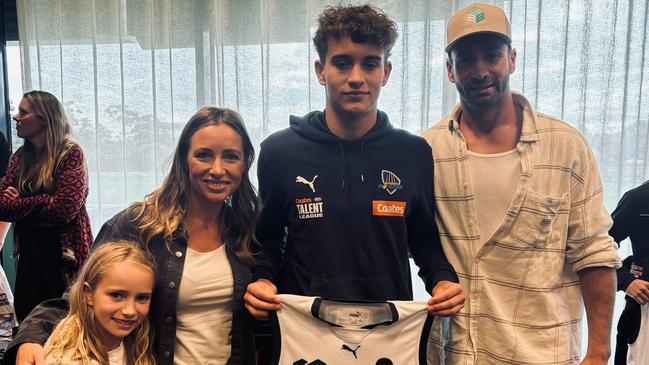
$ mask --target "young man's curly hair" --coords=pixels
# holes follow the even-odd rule
[[[318,28],[313,38],[313,41],[321,61],[325,62],[327,51],[327,42],[331,37],[337,40],[349,36],[354,43],[371,43],[383,48],[385,61],[389,57],[392,48],[396,40],[397,36],[396,24],[386,15],[379,9],[370,5],[352,6],[337,5],[339,6],[327,6],[318,19]]]

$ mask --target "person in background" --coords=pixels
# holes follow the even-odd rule
[[[626,364],[638,365],[646,364],[649,357],[649,299],[649,278],[643,274],[643,269],[649,265],[649,180],[639,186],[626,192],[621,199],[612,214],[613,225],[608,232],[618,244],[627,238],[631,241],[633,255],[624,260],[624,264],[617,271],[617,289],[626,293],[626,305],[618,321],[615,354],[615,365]]]
[[[11,154],[11,147],[8,142],[4,134],[5,133],[0,132],[0,187],[3,184],[7,170],[8,165]],[[10,227],[11,223],[9,222],[0,221],[0,250],[3,246],[3,244]]]
[[[150,349],[149,321],[147,317],[154,283],[155,265],[152,256],[136,243],[125,241],[117,241],[106,243],[92,252],[69,291],[69,311],[65,318],[60,321],[45,344],[45,365],[152,365],[156,364]]]
[[[582,364],[606,364],[610,355],[610,332],[615,293],[615,269],[620,263],[615,245],[608,233],[611,219],[603,204],[603,190],[595,158],[586,140],[575,128],[560,120],[535,112],[524,96],[510,90],[509,77],[516,69],[516,50],[511,47],[511,28],[505,12],[499,7],[489,4],[474,3],[458,11],[449,19],[447,27],[446,65],[448,78],[457,88],[461,100],[447,116],[423,134],[431,146],[435,173],[434,191],[438,208],[436,217],[445,253],[457,271],[468,298],[462,311],[451,319],[442,336],[439,329],[432,331],[429,346],[429,363],[462,364],[573,364],[580,361],[583,308],[585,304],[588,327],[588,348]]]
[[[0,267],[0,353],[4,352],[10,342],[13,335],[11,330],[18,325],[13,304],[14,300],[12,291],[4,269],[6,262],[2,261],[3,266]],[[0,131],[0,186],[3,184],[11,153],[11,148],[4,134]],[[0,221],[0,251],[4,246],[5,239],[9,231],[11,224],[10,222]]]
[[[85,260],[92,238],[89,218],[85,206],[88,193],[88,174],[83,152],[80,146],[70,140],[70,126],[64,108],[54,95],[44,91],[31,91],[24,94],[14,119],[18,136],[24,139],[24,144],[12,155],[5,179],[0,190],[0,220],[14,223],[14,244],[17,263],[14,304],[18,320],[22,321],[34,307],[44,300],[61,296]]]
[[[254,365],[256,360],[251,316],[244,308],[243,296],[251,277],[250,265],[254,262],[249,246],[254,240],[259,207],[258,198],[249,178],[249,171],[254,159],[254,149],[241,117],[234,111],[226,108],[204,107],[197,111],[188,121],[180,135],[169,173],[161,186],[142,201],[132,205],[112,218],[103,225],[95,241],[95,246],[114,240],[134,240],[150,251],[156,262],[156,280],[149,316],[154,334],[153,352],[159,365],[229,364]],[[59,299],[44,303],[35,309],[20,327],[5,356],[4,364],[43,364],[43,344],[54,326],[67,311],[67,301]]]
[[[4,134],[5,133],[0,132],[0,186],[4,182],[4,178],[6,174],[9,161],[11,154],[11,147],[8,142]]]

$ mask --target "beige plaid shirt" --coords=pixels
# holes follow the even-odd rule
[[[522,173],[516,192],[501,225],[481,248],[474,192],[466,143],[459,127],[459,104],[446,118],[422,134],[432,147],[434,166],[434,188],[437,207],[436,221],[439,227],[444,253],[456,270],[467,297],[464,309],[450,320],[450,328],[436,321],[429,343],[429,364],[442,363],[440,347],[444,343],[446,364],[577,364],[580,357],[583,305],[577,271],[590,267],[620,267],[620,262],[614,242],[607,233],[612,221],[603,204],[603,190],[595,158],[586,141],[576,129],[557,119],[534,112],[523,95],[514,94],[514,103],[524,111],[521,139],[516,148],[521,157]]]

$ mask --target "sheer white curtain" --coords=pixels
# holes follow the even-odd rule
[[[288,125],[288,114],[301,114],[324,106],[324,93],[313,74],[313,63],[317,56],[310,42],[316,18],[325,5],[339,1],[305,0],[18,0],[24,90],[44,89],[60,97],[72,118],[77,138],[87,154],[92,189],[88,206],[95,231],[110,216],[157,186],[166,172],[165,163],[185,122],[198,107],[209,104],[234,108],[242,114],[255,142]],[[518,50],[517,69],[511,80],[513,89],[523,92],[538,110],[555,115],[578,127],[588,138],[599,160],[608,208],[612,210],[623,192],[649,178],[649,113],[646,53],[648,1],[586,0],[513,0],[492,2],[505,7],[513,26],[513,46]],[[383,9],[397,21],[400,35],[392,54],[393,74],[381,97],[380,107],[388,113],[394,123],[417,134],[443,116],[457,100],[455,89],[446,80],[443,54],[446,18],[469,1],[389,0],[369,2]],[[631,251],[625,243],[619,253],[624,257]]]
[[[258,143],[269,134],[287,126],[289,114],[301,114],[324,107],[324,91],[314,78],[313,63],[317,55],[310,42],[316,18],[326,4],[338,1],[271,0],[18,0],[24,90],[44,89],[60,97],[73,121],[76,137],[86,152],[90,171],[91,193],[88,204],[94,228],[132,201],[139,200],[159,183],[166,172],[164,165],[184,124],[197,108],[206,104],[224,106],[238,110],[244,118],[254,141]],[[399,23],[400,36],[391,58],[395,66],[390,81],[382,96],[381,108],[387,111],[396,125],[418,132],[440,117],[454,103],[455,93],[445,82],[443,45],[445,18],[454,8],[453,2],[442,3],[424,0],[375,2]]]

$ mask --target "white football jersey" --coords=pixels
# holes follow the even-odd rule
[[[646,365],[649,358],[649,304],[640,305],[641,317],[641,322],[639,332],[635,342],[629,345],[627,356],[627,365]]]
[[[427,313],[426,302],[415,301],[355,302],[331,301],[316,297],[308,297],[284,294],[279,296],[283,308],[271,314],[274,336],[274,355],[273,364],[284,365],[342,365],[346,364],[365,365],[425,365],[427,340],[433,318]]]

